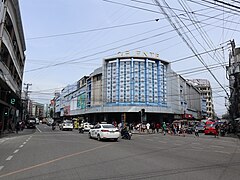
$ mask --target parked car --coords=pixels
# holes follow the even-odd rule
[[[26,123],[27,128],[36,128],[36,119],[34,118],[29,118]]]
[[[59,129],[62,130],[71,130],[72,132],[73,128],[73,124],[72,120],[63,120],[63,122],[59,124]]]
[[[112,140],[117,141],[120,136],[120,131],[119,133],[118,127],[117,129],[114,125],[110,124],[96,124],[94,127],[89,130],[89,138],[95,138],[100,141],[100,140],[107,139],[114,139]]]

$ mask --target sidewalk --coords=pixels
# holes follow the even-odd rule
[[[26,134],[22,132],[24,131],[18,131],[18,133],[14,132],[16,131],[11,132],[5,131],[6,132],[2,132],[0,136],[0,138],[12,137],[22,135]]]
[[[145,135],[149,135],[160,134],[164,135],[163,134],[160,130],[159,133],[155,132],[156,133],[152,133],[151,129],[149,134],[148,132],[147,134],[147,131],[141,132],[134,130],[131,131],[132,134]],[[183,134],[177,135],[166,134],[166,136],[174,136],[189,137],[195,137],[195,135],[193,134],[189,134],[185,133],[183,136]],[[227,134],[223,137],[238,138],[240,139],[240,133],[236,134],[237,135],[233,134]],[[204,136],[208,137],[207,135],[203,135],[205,134],[203,133],[200,134],[201,137],[206,137]]]
[[[158,134],[156,131],[154,132],[156,133],[152,133],[151,129],[149,133],[145,130],[146,131],[142,132],[136,130],[132,130],[131,133],[133,134],[146,135],[159,134],[163,134],[162,133],[160,130]]]
[[[240,140],[240,133],[234,134],[230,133],[232,134],[226,134],[225,137],[239,138]]]

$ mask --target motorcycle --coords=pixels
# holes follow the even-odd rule
[[[225,129],[223,128],[220,129],[220,134],[221,136],[225,136]]]
[[[54,126],[52,126],[52,130],[55,130],[56,127]]]
[[[132,135],[132,133],[128,131],[123,129],[121,132],[122,139],[126,139],[130,140]]]
[[[84,128],[79,128],[79,133],[84,133]]]

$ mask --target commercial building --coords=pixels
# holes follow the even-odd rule
[[[29,100],[28,105],[29,106],[28,111],[28,115],[29,117],[33,117],[42,119],[44,116],[44,104],[39,103]]]
[[[80,117],[88,121],[95,123],[101,121],[111,122],[115,121],[119,122],[124,121],[131,123],[145,121],[154,122],[171,121],[175,119],[180,119],[184,118],[193,119],[201,119],[204,106],[204,99],[202,98],[199,90],[179,75],[172,71],[170,64],[166,61],[160,59],[158,54],[136,51],[134,52],[128,52],[118,53],[116,56],[103,59],[103,65],[88,76],[85,76],[72,85],[65,86],[57,100],[59,108],[55,113],[60,113],[60,116],[67,118]]]
[[[1,0],[0,3],[0,131],[8,130],[9,129],[13,129],[16,121],[20,118],[21,114],[21,97],[22,83],[23,73],[25,61],[25,56],[24,51],[26,50],[21,17],[18,0]]]
[[[215,114],[214,109],[213,99],[212,94],[212,89],[209,81],[205,79],[188,79],[189,84],[190,83],[199,90],[203,98],[206,99],[206,114],[204,114],[204,111],[202,115],[205,116],[207,117],[205,118],[211,118],[213,119]]]
[[[231,120],[233,120],[240,119],[240,47],[236,48],[235,45],[234,41],[233,40],[231,44],[232,46],[232,50],[229,55],[229,66],[227,67],[228,71],[229,78],[230,96],[229,100],[230,104],[229,108],[229,112]]]

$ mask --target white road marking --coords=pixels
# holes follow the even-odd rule
[[[9,156],[6,160],[8,161],[12,159],[13,157],[14,156]]]
[[[5,139],[1,139],[0,142],[0,144],[6,141]]]
[[[146,140],[150,141],[154,141],[151,139],[146,139]]]
[[[21,148],[25,145],[20,145],[19,148]]]
[[[44,166],[60,161],[62,161],[62,160],[76,156],[78,156],[82,154],[88,153],[92,151],[94,151],[98,149],[106,147],[112,145],[110,144],[107,144],[93,148],[82,151],[81,151],[71,154],[60,157],[56,159],[49,160],[49,161],[34,165],[30,166],[31,167],[26,167],[22,169],[17,170],[4,174],[0,174],[0,179],[4,177],[10,176],[13,175],[24,172],[30,170]]]
[[[209,147],[218,148],[225,148],[222,146],[212,145]]]
[[[213,151],[219,153],[231,154],[232,153],[221,151]]]
[[[23,142],[23,144],[26,144],[26,142]]]
[[[18,149],[13,152],[14,154],[18,152],[20,150]]]
[[[0,166],[0,172],[4,167],[5,166]]]
[[[179,146],[183,144],[174,143],[174,145]]]
[[[41,133],[43,132],[36,126],[36,129]]]
[[[203,150],[205,148],[198,147],[194,147],[192,146],[191,148],[199,150]]]
[[[193,143],[191,144],[200,145],[200,143],[199,143]]]

